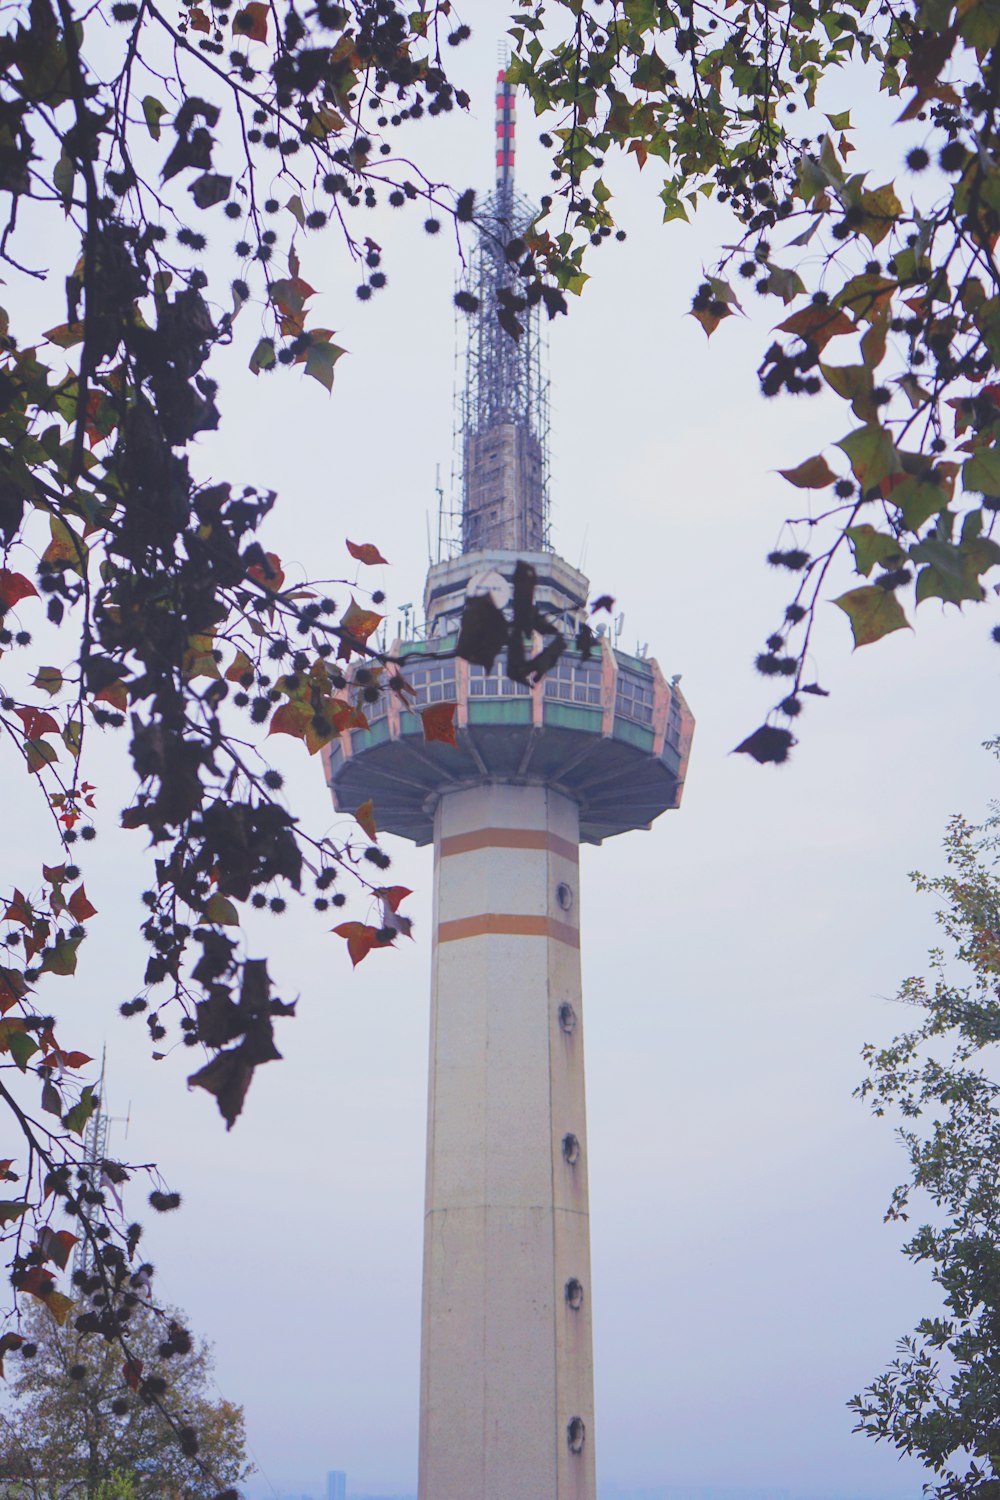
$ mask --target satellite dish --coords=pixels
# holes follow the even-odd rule
[[[467,585],[466,594],[467,598],[489,595],[497,608],[502,610],[509,604],[511,596],[511,587],[509,583],[497,569],[490,569],[473,574]]]

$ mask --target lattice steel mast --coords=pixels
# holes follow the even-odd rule
[[[471,288],[480,303],[469,330],[465,383],[459,416],[462,439],[462,551],[495,550],[542,550],[548,547],[547,450],[548,426],[548,384],[542,369],[542,345],[538,304],[512,309],[512,299],[523,300],[521,284],[507,251],[523,237],[536,213],[530,202],[515,191],[515,93],[501,68],[496,80],[496,185],[476,219],[479,231]],[[508,328],[514,316],[523,331],[516,338]]]

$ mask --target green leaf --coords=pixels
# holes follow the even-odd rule
[[[872,405],[873,377],[865,365],[835,366],[820,364],[820,370],[826,382],[842,399],[850,401],[855,414],[861,421],[870,422],[875,419],[877,409]]]
[[[161,133],[161,121],[167,107],[152,95],[147,95],[142,101],[142,107],[147,127],[152,138],[158,141]]]
[[[848,615],[854,638],[855,648],[872,643],[897,629],[910,628],[902,607],[892,591],[866,585],[847,592],[832,602]]]
[[[205,907],[205,916],[207,920],[221,925],[232,926],[239,926],[239,915],[236,907],[233,902],[223,895],[216,893],[211,898]]]
[[[944,487],[929,480],[923,480],[916,477],[909,477],[891,490],[890,503],[900,509],[907,529],[915,533],[919,531],[930,517],[945,510],[949,502],[949,496]]]
[[[980,448],[963,466],[962,473],[963,485],[968,490],[992,497],[1000,497],[1000,447]]]
[[[901,463],[893,440],[889,432],[877,423],[870,423],[853,432],[836,444],[848,456],[853,472],[864,490],[870,489],[901,469]]]
[[[44,691],[51,696],[55,696],[61,691],[63,684],[63,675],[60,670],[53,667],[42,666],[38,671],[33,680],[33,685]]]
[[[825,115],[831,126],[836,132],[842,132],[851,128],[850,109],[839,113]]]
[[[10,1051],[19,1069],[24,1072],[31,1057],[40,1050],[38,1043],[26,1032],[12,1032],[8,1037],[8,1043]]]
[[[276,364],[276,353],[273,339],[263,337],[259,341],[254,350],[249,363],[249,368],[256,376],[262,370],[272,369]]]
[[[847,528],[846,534],[854,551],[856,570],[865,576],[869,576],[873,567],[877,564],[894,567],[901,566],[905,556],[900,550],[899,544],[896,538],[888,534],[878,532],[868,523]]]
[[[319,381],[328,391],[332,390],[334,379],[334,367],[345,350],[331,343],[314,343],[308,349],[305,359],[305,374]]]
[[[68,1111],[63,1117],[63,1124],[72,1132],[82,1136],[84,1130],[95,1109],[94,1094],[94,1085],[84,1087],[79,1102]]]
[[[55,165],[52,175],[53,184],[64,208],[68,211],[71,205],[75,178],[75,166],[72,156],[68,155],[64,149]]]
[[[77,955],[80,939],[61,938],[52,948],[45,951],[40,967],[41,971],[67,977],[75,972],[77,965]]]
[[[45,766],[57,760],[58,756],[54,747],[43,738],[25,741],[24,751],[29,774],[38,774]]]
[[[305,228],[305,211],[300,196],[294,194],[288,201],[286,205],[288,210],[294,217],[301,228]]]

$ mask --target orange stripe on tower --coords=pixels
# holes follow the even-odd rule
[[[436,940],[441,943],[487,935],[508,936],[534,936],[550,938],[576,948],[580,946],[579,931],[569,924],[543,916],[488,913],[439,923]]]
[[[579,850],[575,843],[547,830],[500,828],[487,828],[444,837],[441,841],[439,853],[442,857],[461,854],[489,848],[503,848],[544,850],[574,861],[578,860]]]

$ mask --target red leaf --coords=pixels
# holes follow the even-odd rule
[[[143,1364],[142,1359],[130,1358],[123,1364],[122,1369],[123,1380],[134,1392],[138,1390]]]
[[[68,909],[78,923],[96,914],[97,910],[86,896],[84,884],[82,883],[73,893],[68,903]]]
[[[350,921],[341,924],[332,930],[336,935],[346,938],[349,954],[355,968],[376,944],[379,930],[372,926],[355,921]]]
[[[211,23],[208,15],[199,8],[196,8],[191,11],[190,22],[192,29],[199,32],[209,32],[211,29]]]
[[[373,801],[369,799],[358,807],[354,814],[356,821],[373,842],[378,838],[373,809]]]
[[[17,604],[21,599],[31,596],[37,596],[37,591],[33,584],[23,575],[19,573],[15,573],[3,568],[0,572],[0,600],[9,608]]]
[[[33,1266],[26,1273],[23,1278],[18,1284],[17,1290],[23,1291],[44,1301],[54,1288],[55,1282],[52,1273],[39,1266]]]
[[[16,921],[30,928],[33,919],[29,906],[20,890],[15,888],[12,899],[8,905],[2,920]]]
[[[126,686],[123,681],[116,681],[106,686],[94,695],[96,701],[105,701],[109,703],[120,712],[125,712],[128,707],[128,695]]]
[[[395,886],[388,888],[379,888],[376,892],[390,908],[393,912],[397,911],[400,904],[412,891],[408,888],[400,886]]]
[[[38,1249],[44,1258],[52,1261],[65,1271],[73,1246],[78,1243],[78,1238],[67,1231],[53,1231],[49,1225],[43,1225],[39,1232],[37,1241]]]
[[[346,544],[349,554],[364,565],[387,564],[387,561],[381,554],[377,547],[373,543],[357,544],[346,539]]]
[[[14,710],[15,714],[21,721],[24,728],[25,737],[31,741],[44,734],[50,732],[59,733],[59,724],[52,715],[33,706]]]
[[[277,554],[266,552],[267,566],[260,564],[253,565],[247,571],[247,576],[253,579],[266,589],[274,593],[281,589],[285,579],[285,575],[281,565],[281,561]]]
[[[456,707],[456,703],[436,703],[421,711],[421,715],[425,742],[439,741],[453,746],[457,745],[454,722]]]
[[[92,1057],[79,1051],[75,1051],[67,1053],[60,1053],[60,1057],[64,1066],[71,1069],[78,1069],[84,1066],[93,1060]]]

